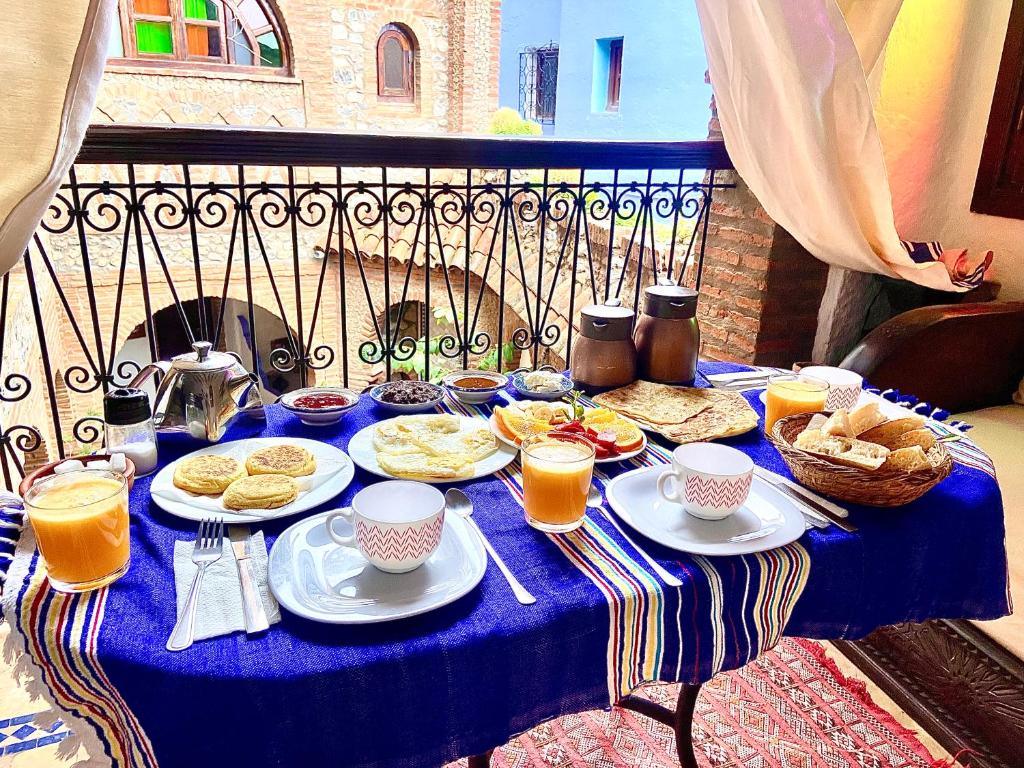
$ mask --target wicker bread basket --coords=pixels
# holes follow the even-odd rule
[[[899,506],[916,500],[950,474],[953,461],[943,443],[938,442],[927,452],[932,469],[909,472],[881,468],[875,471],[840,464],[796,448],[792,444],[814,414],[809,413],[786,417],[777,421],[769,438],[779,451],[797,481],[815,491],[853,503],[883,507]]]

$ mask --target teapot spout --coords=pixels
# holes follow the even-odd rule
[[[266,418],[263,400],[259,389],[257,375],[248,372],[231,377],[228,381],[229,388],[236,400],[240,412],[253,418],[262,419]]]

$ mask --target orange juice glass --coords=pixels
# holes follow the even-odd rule
[[[578,528],[583,522],[589,488],[591,484],[595,457],[595,446],[584,437],[573,434],[561,434],[554,436],[549,433],[526,438],[521,445],[521,459],[523,475],[524,504],[527,523],[537,529],[552,533],[564,533]]]
[[[769,378],[766,396],[765,431],[769,435],[778,419],[797,414],[823,411],[829,391],[829,384],[823,380],[811,377],[792,374],[781,374]]]
[[[40,552],[46,563],[51,587],[60,592],[84,592],[108,585],[125,573],[129,564],[129,524],[127,483],[122,475],[111,471],[86,469],[44,478],[34,483],[25,495],[25,509],[35,534]]]

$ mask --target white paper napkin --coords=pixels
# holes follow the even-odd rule
[[[200,640],[245,630],[240,581],[234,556],[229,541],[225,538],[221,557],[207,567],[201,586],[196,614],[195,639]],[[249,547],[250,557],[258,588],[269,623],[274,624],[281,620],[280,609],[268,586],[268,555],[262,530],[252,535]],[[197,569],[191,558],[195,541],[176,541],[174,548],[174,574],[176,597],[176,617],[180,617]]]

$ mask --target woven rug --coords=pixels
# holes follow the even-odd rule
[[[810,641],[788,639],[744,669],[719,675],[703,687],[696,709],[693,736],[699,765],[717,768],[895,768],[910,767],[929,768],[939,765],[920,741],[871,700],[861,681],[847,679],[836,667],[820,645]],[[595,711],[560,718],[530,730],[494,753],[493,768],[678,768],[672,729],[629,711],[617,708],[609,712]],[[678,693],[678,685],[650,685],[641,694],[672,708]],[[464,760],[451,764],[451,768],[466,766]]]

